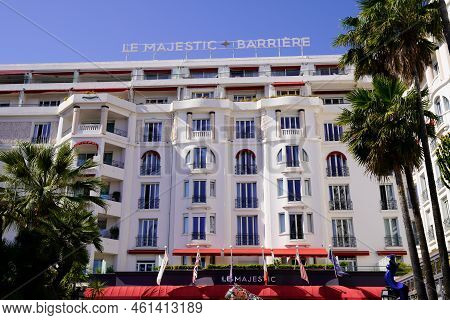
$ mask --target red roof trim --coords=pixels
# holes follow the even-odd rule
[[[381,256],[386,255],[407,255],[407,251],[405,250],[379,250],[381,251],[377,251],[377,254]]]
[[[99,145],[95,142],[91,141],[81,141],[77,143],[72,146],[75,147],[82,145],[94,145],[98,150]]]
[[[33,75],[44,75],[42,76],[51,75],[57,76],[68,75],[73,76],[74,72],[73,71],[71,72],[64,71],[58,72],[50,72],[52,71],[47,72],[43,71],[44,72],[32,72]]]
[[[173,249],[172,254],[174,256],[194,256],[198,253],[196,248],[184,248],[182,249]],[[198,250],[200,253],[200,255],[207,256],[220,256],[222,251],[221,249],[211,248],[199,248]]]
[[[7,94],[20,93],[20,91],[18,90],[10,90],[6,91],[0,91],[0,94],[3,95]]]
[[[380,300],[382,291],[385,287],[356,287],[334,286],[285,286],[271,285],[267,286],[261,285],[242,285],[243,288],[264,299],[321,300]],[[95,295],[97,300],[111,299],[120,300],[155,299],[179,300],[192,299],[198,300],[203,299],[224,299],[226,293],[232,287],[228,285],[200,286],[174,286],[164,285],[158,286],[112,286],[102,289],[101,294]],[[91,289],[87,288],[83,295],[87,298],[90,298]]]
[[[296,81],[298,82],[275,82],[272,84],[274,87],[285,86],[301,86],[305,85],[305,82],[301,81]]]
[[[50,93],[54,92],[56,93],[67,92],[71,90],[69,89],[58,89],[52,90],[54,89],[44,90],[29,90],[25,89],[25,92],[28,93],[46,93]]]
[[[187,88],[214,88],[218,85],[216,84],[207,84],[203,85],[188,85]]]
[[[133,250],[128,250],[127,253],[130,254],[164,254],[165,250],[161,249],[135,249]]]
[[[333,254],[336,256],[369,256],[370,254],[370,252],[369,251],[359,250],[333,250]]]
[[[116,92],[120,92],[130,90],[127,88],[82,88],[84,89],[75,88],[77,89],[73,89],[70,91],[79,92]]]
[[[155,70],[150,69],[146,69],[145,71],[144,69],[144,73],[160,73],[169,74],[173,71],[170,69],[153,69]]]
[[[0,70],[0,75],[21,75],[26,73],[30,71],[20,70]]]
[[[237,91],[254,90],[259,90],[264,89],[264,86],[241,86],[237,87],[226,87],[226,91]]]
[[[80,71],[79,73],[80,75],[89,74],[125,74],[131,74],[131,70],[107,70],[103,71]]]

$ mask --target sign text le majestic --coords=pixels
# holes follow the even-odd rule
[[[181,42],[159,43],[135,43],[123,44],[123,52],[126,53],[149,52],[165,52],[188,51],[202,51],[206,50],[212,51],[216,50],[255,49],[286,48],[301,48],[310,46],[310,37],[283,37],[285,38],[258,39],[254,40],[212,41],[199,41]]]

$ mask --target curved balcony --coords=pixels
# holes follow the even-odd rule
[[[160,175],[161,173],[161,166],[157,166],[155,165],[151,166],[141,165],[140,170],[140,175],[143,176],[147,176]]]
[[[238,175],[252,175],[257,174],[257,168],[256,164],[247,164],[243,165],[235,165],[235,174]]]
[[[241,209],[246,208],[258,208],[258,198],[251,197],[253,198],[236,198],[235,201],[235,208]]]

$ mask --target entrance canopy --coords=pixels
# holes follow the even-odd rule
[[[198,250],[201,256],[222,256],[222,252],[224,256],[231,256],[231,252],[233,256],[262,256],[263,248],[239,248],[231,249],[209,248],[199,248]],[[276,249],[264,248],[264,255],[269,256],[273,255],[276,257],[294,257],[296,254],[296,248],[282,248]],[[325,248],[298,248],[300,256],[307,257],[327,257],[327,252]],[[198,253],[196,248],[183,248],[181,249],[174,249],[172,253],[175,256],[194,256]]]

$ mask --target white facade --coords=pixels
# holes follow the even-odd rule
[[[346,93],[356,87],[370,88],[370,79],[354,82],[352,70],[337,69],[338,56],[294,57],[48,64],[22,65],[0,65],[0,148],[9,149],[18,139],[58,144],[69,142],[75,147],[80,161],[92,156],[100,165],[92,172],[110,185],[102,193],[109,206],[106,212],[96,207],[103,236],[103,253],[91,251],[93,272],[120,271],[144,270],[159,264],[165,245],[170,253],[170,264],[191,263],[191,259],[172,255],[173,251],[190,256],[187,249],[256,249],[263,247],[271,249],[304,248],[328,249],[329,244],[341,259],[353,260],[360,270],[374,270],[387,253],[402,254],[407,262],[403,222],[397,204],[398,195],[393,179],[381,183],[366,176],[339,139],[342,129],[332,125],[341,109],[350,106],[343,100]],[[206,263],[229,264],[230,258],[221,254],[213,258],[205,251]],[[234,263],[260,263],[262,257],[251,255],[234,257]],[[309,256],[309,262],[325,263],[326,258]],[[109,229],[116,225],[120,229],[118,240]]]

